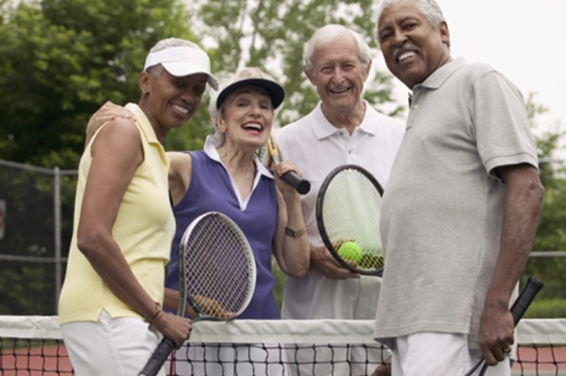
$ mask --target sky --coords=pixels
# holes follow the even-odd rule
[[[547,107],[550,112],[538,118],[536,132],[558,129],[566,131],[566,67],[564,47],[566,47],[566,0],[436,0],[443,12],[449,28],[451,39],[451,53],[453,57],[464,57],[468,62],[481,61],[489,64],[513,81],[526,98],[530,92],[536,92],[534,99],[535,103]],[[408,89],[395,78],[397,98],[401,101],[406,101]],[[381,54],[374,61],[379,69],[387,70]]]

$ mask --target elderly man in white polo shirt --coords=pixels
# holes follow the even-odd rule
[[[317,228],[315,213],[316,198],[322,181],[335,167],[345,164],[357,164],[369,170],[384,188],[404,133],[404,125],[400,122],[377,112],[362,98],[363,86],[368,77],[372,63],[370,49],[359,34],[340,25],[327,25],[317,30],[304,47],[304,72],[316,89],[321,101],[311,113],[278,131],[276,137],[282,156],[293,161],[311,183],[311,191],[301,199],[310,246],[311,269],[305,278],[288,278],[284,289],[282,317],[286,319],[375,319],[381,278],[370,276],[361,276],[341,268],[323,244]],[[351,375],[366,374],[365,365],[350,365],[346,363],[332,365],[333,375]],[[316,364],[314,374],[331,374],[329,364]],[[300,375],[310,375],[314,370],[311,365],[301,368]],[[356,351],[350,351],[349,360],[356,360]],[[309,357],[308,351],[302,350],[300,356]],[[333,349],[334,356],[342,358],[337,349]],[[379,352],[373,356],[379,361],[383,355]],[[366,354],[357,360],[365,361]],[[301,229],[290,229],[301,234]],[[316,349],[319,356],[322,349]]]

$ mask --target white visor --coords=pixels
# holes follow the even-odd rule
[[[208,55],[200,49],[188,47],[173,47],[148,54],[145,62],[144,71],[148,68],[155,65],[160,64],[172,75],[178,77],[182,77],[194,74],[202,73],[207,75],[207,81],[212,88],[217,90],[218,86],[216,78],[210,72],[210,61]]]

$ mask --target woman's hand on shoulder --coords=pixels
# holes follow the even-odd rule
[[[115,104],[109,101],[107,101],[104,105],[93,114],[89,120],[86,130],[85,147],[89,142],[92,137],[101,126],[106,123],[115,119],[120,118],[126,119],[134,122],[138,119],[128,110],[121,106]]]

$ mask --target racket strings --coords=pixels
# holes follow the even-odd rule
[[[239,314],[247,304],[249,297],[255,283],[255,274],[250,271],[255,268],[254,262],[245,251],[248,242],[236,231],[219,216],[210,216],[205,218],[196,225],[186,245],[187,249],[185,253],[185,269],[188,295],[191,295],[204,314],[216,317],[225,317],[230,314]]]
[[[357,243],[362,251],[362,259],[357,266],[362,270],[373,270],[383,266],[383,255],[379,230],[379,225],[381,198],[379,191],[371,180],[359,171],[351,169],[344,169],[336,175],[328,185],[324,198],[324,203],[322,212],[325,229],[329,238],[337,251],[342,242],[351,241]]]

